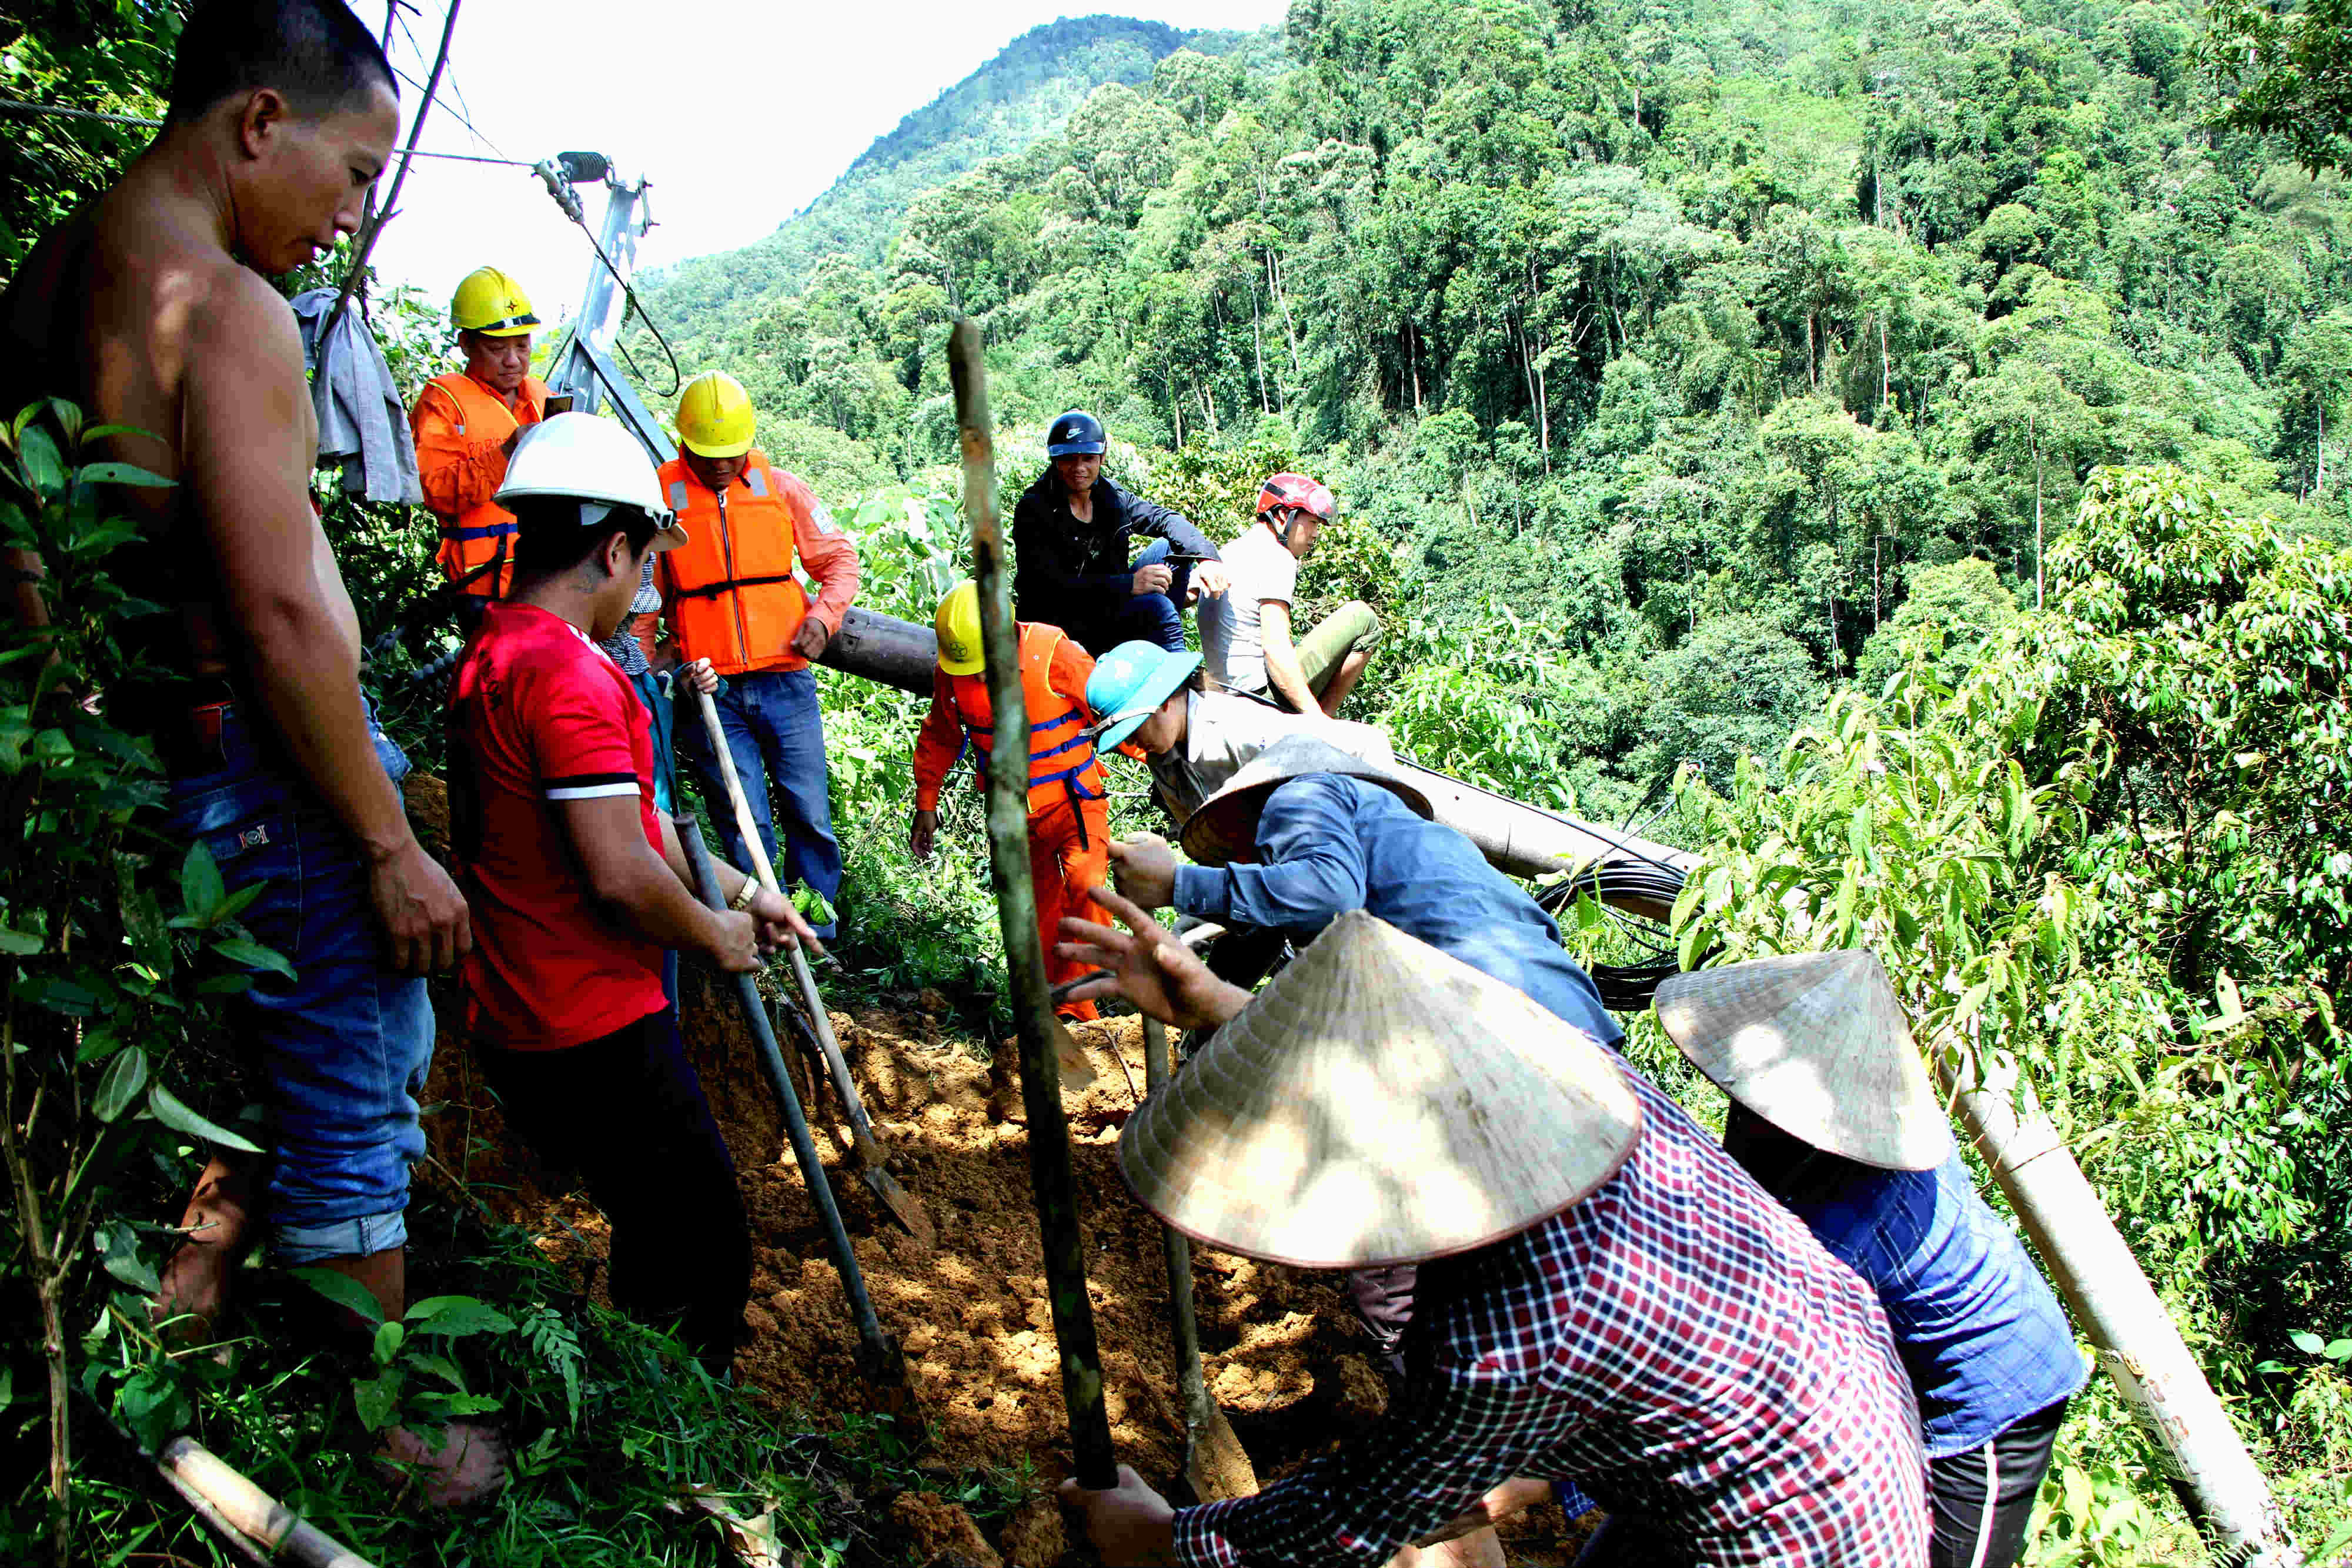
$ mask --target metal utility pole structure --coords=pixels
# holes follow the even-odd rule
[[[608,402],[657,465],[675,456],[675,448],[657,420],[611,358],[627,306],[626,279],[633,271],[638,240],[653,226],[646,179],[629,184],[613,172],[610,160],[601,153],[573,152],[543,162],[533,168],[564,214],[588,232],[577,183],[602,183],[608,195],[599,235],[592,235],[601,254],[593,263],[570,340],[546,379],[551,395],[571,395],[575,412],[601,413]]]

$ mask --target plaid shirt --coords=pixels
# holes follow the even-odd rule
[[[1875,1296],[1668,1099],[1628,1067],[1646,1123],[1637,1148],[1615,1177],[1563,1214],[1501,1244],[1423,1267],[1408,1349],[1411,1386],[1401,1405],[1373,1431],[1254,1497],[1181,1511],[1175,1518],[1176,1557],[1186,1564],[1327,1563],[1376,1565],[1512,1475],[1573,1477],[1607,1510],[1641,1518],[1694,1561],[1706,1564],[1919,1568],[1927,1563],[1927,1511],[1914,1400]]]

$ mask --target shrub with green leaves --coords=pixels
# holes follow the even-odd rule
[[[2232,1396],[2298,1521],[2323,1536],[2342,1520],[2340,1475],[2352,1458],[2352,1430],[2318,1421],[2341,1363],[2287,1356],[2311,1322],[2352,1322],[2352,1058],[2335,1015],[2352,951],[2352,817],[2344,785],[2352,753],[2352,559],[2222,510],[2199,481],[2162,469],[2094,475],[2074,530],[2051,552],[2051,609],[2020,617],[1954,690],[1937,684],[1934,649],[1918,643],[1881,700],[1848,691],[1790,740],[1780,768],[1745,761],[1728,795],[1685,784],[1711,846],[1675,913],[1685,963],[1717,941],[1732,956],[1868,945],[1882,956],[1927,1040],[1964,1040],[2019,1061],[2224,1396]],[[2051,1561],[2129,1562],[2139,1539],[2100,1489],[2111,1472],[2143,1500],[2160,1496],[2151,1450],[2128,1424],[2112,1423],[2089,1443],[2072,1427],[2052,1504],[2074,1518]]]
[[[120,724],[105,695],[138,669],[121,640],[127,628],[168,612],[129,596],[109,573],[111,554],[137,543],[141,526],[121,510],[122,487],[168,484],[123,464],[90,459],[105,434],[63,402],[30,406],[0,429],[0,540],[45,561],[50,625],[39,631],[0,619],[0,952],[6,959],[0,1005],[0,1155],[7,1167],[11,1201],[0,1209],[0,1285],[7,1293],[5,1322],[37,1318],[37,1333],[8,1339],[38,1349],[30,1365],[9,1367],[15,1389],[46,1386],[47,1542],[61,1562],[75,1542],[71,1398],[81,1345],[123,1339],[154,1349],[146,1304],[157,1287],[153,1260],[172,1238],[139,1222],[160,1175],[184,1180],[195,1144],[259,1152],[249,1139],[191,1108],[189,1066],[212,1073],[211,1001],[285,964],[236,923],[258,888],[231,894],[202,845],[182,851],[157,839],[142,815],[163,799],[163,774],[148,740]],[[141,1385],[116,1389],[116,1414],[148,1426],[156,1406]],[[32,1539],[9,1526],[10,1544],[29,1552]]]

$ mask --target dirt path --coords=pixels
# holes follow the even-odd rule
[[[1066,1552],[1049,1491],[1067,1473],[1066,1430],[1028,1176],[1026,1135],[1008,1045],[994,1065],[949,1019],[945,999],[929,991],[896,1009],[832,1013],[835,1028],[902,1181],[929,1207],[939,1236],[928,1248],[897,1229],[845,1163],[848,1132],[828,1093],[816,1138],[877,1312],[904,1352],[918,1410],[936,1437],[928,1460],[953,1468],[1031,1465],[1040,1491],[991,1542],[1020,1568],[1045,1568]],[[856,1371],[846,1301],[746,1030],[713,980],[688,964],[684,983],[688,1049],[735,1157],[753,1228],[756,1269],[737,1375],[777,1404],[817,1417],[875,1406]],[[1387,1399],[1334,1275],[1309,1273],[1195,1249],[1195,1294],[1209,1385],[1266,1481],[1379,1416]],[[1096,1082],[1065,1096],[1086,1227],[1087,1266],[1115,1446],[1120,1458],[1163,1489],[1180,1467],[1182,1448],[1160,1228],[1132,1199],[1117,1168],[1115,1143],[1144,1080],[1139,1022],[1132,1018],[1080,1029]],[[604,1297],[604,1221],[583,1193],[551,1196],[508,1135],[464,1048],[445,1032],[426,1099],[445,1108],[426,1123],[433,1155]],[[942,1500],[920,1498],[895,1507],[897,1534],[919,1562],[970,1558],[949,1545],[970,1529]],[[1507,1534],[1514,1563],[1563,1562],[1559,1511],[1546,1508]],[[424,807],[412,780],[411,812],[437,830],[437,798]]]

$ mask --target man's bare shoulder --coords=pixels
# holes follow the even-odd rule
[[[112,317],[114,328],[152,332],[170,359],[169,345],[184,342],[255,358],[299,350],[289,308],[268,281],[237,260],[173,198],[159,195],[136,175],[102,197],[92,212],[89,241],[93,279],[113,298],[101,304],[101,317]]]

